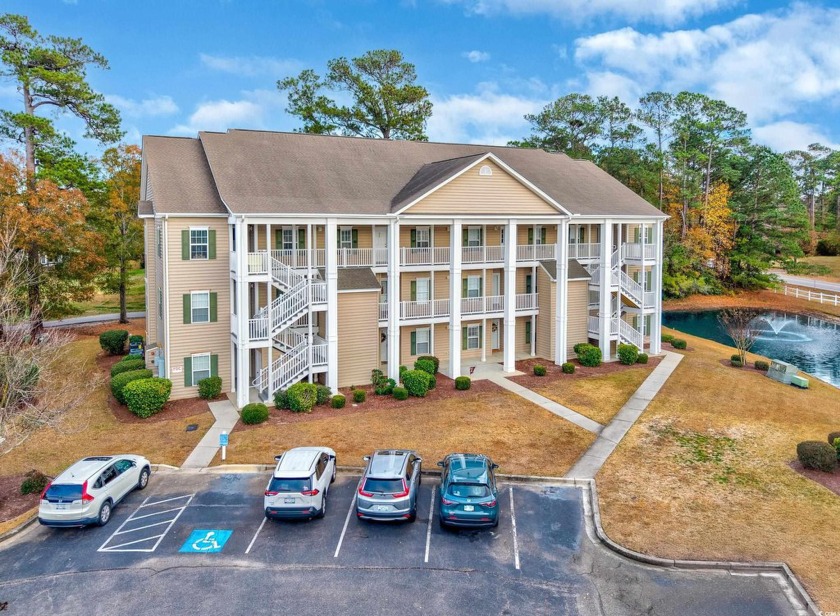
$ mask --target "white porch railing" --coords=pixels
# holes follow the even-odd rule
[[[444,317],[450,314],[450,299],[435,299],[437,300],[419,301],[406,301],[400,302],[400,319],[414,319]],[[380,304],[380,319],[382,312],[382,304]]]
[[[626,272],[619,270],[621,289],[624,294],[637,304],[637,306],[642,307],[644,296],[644,292],[641,285],[630,277]]]
[[[653,291],[644,291],[644,307],[654,307],[656,304],[656,293]]]
[[[249,319],[249,340],[266,340],[268,337],[268,321],[267,317],[258,317]]]
[[[388,252],[387,248],[341,248],[337,250],[337,263],[338,267],[361,267],[386,266],[388,261]]]
[[[450,259],[450,247],[444,247],[406,248],[404,247],[400,249],[400,264],[405,266],[408,265],[444,265],[449,263]]]
[[[322,366],[327,364],[327,342],[322,338],[315,336],[313,343],[312,349],[313,365]]]
[[[556,258],[557,253],[556,244],[537,244],[533,245],[517,245],[516,261],[522,261],[549,260]]]
[[[600,318],[597,316],[588,316],[588,333],[598,335],[599,333]]]
[[[624,259],[639,260],[651,260],[655,259],[655,245],[651,244],[631,243],[626,243],[622,245],[622,255]]]
[[[586,259],[599,258],[601,253],[601,247],[600,243],[573,243],[568,245],[569,254],[569,258],[578,259]]]
[[[379,320],[387,320],[388,318],[389,310],[388,312],[389,304],[386,302],[379,302]]]
[[[516,294],[516,303],[515,308],[517,311],[530,310],[538,309],[538,293],[527,293],[525,294]]]
[[[268,274],[268,253],[264,251],[260,251],[258,252],[249,252],[247,255],[247,260],[248,274],[256,275],[257,274]]]
[[[310,285],[310,299],[313,304],[322,304],[327,302],[327,285],[326,281],[312,281]]]
[[[479,263],[504,262],[504,246],[482,246],[462,246],[462,263]]]
[[[311,261],[311,267],[316,268],[324,267],[325,263],[325,253],[324,249],[291,249],[281,250],[277,249],[271,251],[272,257],[277,260],[290,267],[301,269],[310,267],[310,259]]]

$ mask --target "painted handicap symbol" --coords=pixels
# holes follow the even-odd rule
[[[184,553],[214,553],[221,552],[225,544],[233,532],[232,530],[194,530],[180,549],[179,552]]]

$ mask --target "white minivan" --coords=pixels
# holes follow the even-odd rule
[[[332,449],[324,447],[298,447],[290,450],[274,458],[278,462],[264,493],[264,504],[265,516],[270,519],[305,519],[325,516],[329,485],[335,480],[336,468],[336,454]]]

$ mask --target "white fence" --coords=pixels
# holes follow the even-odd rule
[[[784,295],[815,302],[822,304],[829,304],[835,306],[840,306],[840,295],[824,293],[795,287],[784,286]]]

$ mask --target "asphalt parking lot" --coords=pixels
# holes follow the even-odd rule
[[[763,616],[796,614],[776,576],[733,575],[725,572],[667,571],[629,561],[593,541],[587,531],[580,488],[500,483],[501,521],[495,530],[443,531],[432,511],[436,480],[424,476],[416,523],[380,524],[357,520],[352,510],[357,477],[340,475],[329,491],[327,515],[321,520],[294,522],[265,521],[261,505],[267,474],[225,474],[176,472],[155,474],[147,490],[132,493],[115,511],[111,522],[103,528],[51,529],[35,526],[0,547],[0,603],[8,601],[8,614],[259,614],[268,613],[325,614],[438,614],[467,613],[505,614]]]

